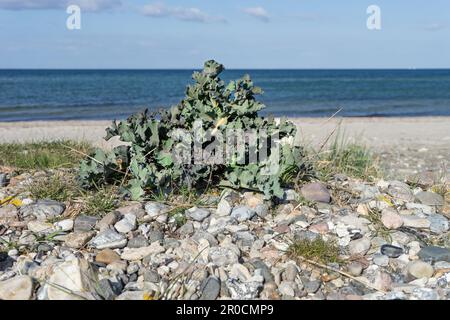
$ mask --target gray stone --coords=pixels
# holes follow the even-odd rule
[[[357,262],[351,262],[347,267],[348,272],[352,275],[355,276],[360,276],[363,270],[363,267],[361,263]]]
[[[168,217],[167,213],[170,209],[170,207],[164,204],[156,202],[147,202],[145,205],[145,210],[147,214],[151,220],[155,220],[161,223],[165,223],[166,222]]]
[[[4,252],[0,252],[0,271],[3,272],[10,268],[14,265],[14,261],[16,261],[10,257],[5,253]]]
[[[99,233],[96,237],[91,240],[89,244],[97,249],[101,249],[112,248],[110,249],[118,248],[122,248],[126,246],[127,242],[127,240],[125,236],[111,229],[108,229],[104,231]]]
[[[46,220],[56,218],[60,216],[64,212],[66,208],[65,204],[56,201],[50,200],[38,200],[37,202],[24,206],[20,208],[20,213],[22,217],[35,216],[39,220]]]
[[[321,285],[321,282],[319,281],[315,280],[313,281],[309,281],[304,284],[304,289],[309,293],[316,293],[319,289]]]
[[[439,298],[437,291],[429,288],[415,288],[412,293],[411,298],[415,300],[438,300]]]
[[[402,182],[398,181],[391,181],[388,188],[388,194],[395,198],[396,199],[401,200],[407,202],[413,202],[414,200],[414,196],[408,185]]]
[[[31,277],[24,275],[20,275],[4,281],[0,281],[0,300],[30,300],[33,294],[33,282]]]
[[[297,285],[292,281],[283,281],[279,284],[278,289],[278,290],[282,296],[289,297],[294,297],[296,292]]]
[[[121,216],[125,216],[127,214],[133,214],[137,218],[139,219],[145,216],[146,213],[141,203],[137,202],[117,209],[116,210]]]
[[[235,208],[234,208],[231,213],[231,217],[234,218],[240,222],[247,221],[245,220],[250,220],[256,213],[254,210],[246,206],[239,206]]]
[[[404,252],[402,248],[396,246],[385,244],[386,245],[382,245],[380,250],[382,254],[388,257],[393,258],[398,258]]]
[[[221,233],[225,230],[227,226],[232,225],[236,220],[230,217],[231,216],[225,216],[227,217],[222,217],[218,218],[212,217],[210,223],[210,224],[207,230],[210,234],[216,235]]]
[[[91,231],[95,226],[98,220],[96,217],[83,215],[84,216],[79,216],[75,218],[74,225],[74,231]]]
[[[430,230],[433,232],[437,234],[441,234],[448,231],[449,229],[449,223],[448,219],[441,215],[438,214],[428,215],[428,219],[430,222]]]
[[[127,247],[132,248],[136,248],[145,247],[149,245],[149,243],[145,237],[140,235],[133,238],[128,241]]]
[[[430,226],[430,222],[429,220],[425,218],[421,218],[416,216],[411,216],[403,215],[403,224],[405,227],[421,229],[428,229]]]
[[[7,174],[5,173],[0,173],[0,188],[7,186],[8,182]]]
[[[350,241],[348,248],[351,255],[364,255],[367,253],[371,246],[371,242],[369,239],[365,238],[361,238],[361,239]]]
[[[434,246],[428,246],[421,249],[418,254],[419,258],[424,261],[431,262],[443,261],[450,262],[450,250],[446,248]]]
[[[249,271],[244,265],[237,263],[236,262],[231,268],[229,275],[230,278],[234,278],[239,280],[242,282],[246,282],[250,281],[251,277],[252,277]]]
[[[115,211],[114,211],[107,214],[97,223],[96,228],[100,230],[101,231],[103,231],[109,228],[116,223],[119,219],[119,213]]]
[[[164,233],[162,231],[158,230],[153,230],[149,232],[148,235],[149,242],[152,243],[156,241],[160,242],[164,240]]]
[[[208,232],[207,232],[199,230],[193,234],[192,239],[193,240],[197,242],[198,242],[202,239],[206,239],[208,242],[210,246],[216,246],[218,243],[217,239],[211,234]]]
[[[256,298],[263,287],[262,283],[253,281],[243,283],[237,280],[233,279],[227,279],[226,284],[233,300],[247,300]]]
[[[274,282],[274,277],[270,270],[270,269],[262,260],[258,259],[252,259],[250,262],[251,265],[254,266],[255,269],[261,270],[261,275],[263,276],[265,284],[266,283],[270,283]]]
[[[283,275],[283,280],[288,281],[295,281],[296,278],[298,273],[298,270],[296,265],[292,263],[289,263],[286,267],[284,272]]]
[[[231,213],[233,205],[232,206],[232,201],[227,198],[228,197],[223,197],[219,202],[217,206],[216,214],[219,216],[227,216]]]
[[[177,232],[180,236],[182,238],[188,237],[194,233],[194,227],[192,222],[189,221],[187,222],[177,230]]]
[[[300,189],[301,194],[306,200],[325,203],[330,203],[331,201],[331,196],[329,191],[326,187],[326,186],[321,183],[309,183],[304,186]]]
[[[422,191],[416,194],[416,196],[417,200],[421,203],[425,205],[434,206],[443,206],[444,204],[444,198],[440,195],[436,193],[427,191]]]
[[[389,257],[385,255],[379,254],[375,254],[373,257],[372,261],[377,265],[379,266],[383,266],[383,267],[388,265],[389,263]]]
[[[236,243],[243,247],[251,247],[254,242],[256,239],[256,238],[251,232],[247,231],[239,231],[241,232],[236,232],[235,235]]]
[[[208,217],[211,213],[210,211],[202,208],[194,207],[185,211],[186,216],[196,221],[201,222]]]
[[[104,278],[105,279],[101,279],[98,283],[98,294],[105,300],[115,300],[113,299],[117,296],[111,283],[108,279]]]
[[[122,293],[114,300],[133,300],[131,301],[138,300],[144,300],[146,293],[145,291],[126,291]]]
[[[221,287],[221,284],[219,279],[215,277],[208,277],[204,282],[201,287],[201,295],[199,299],[200,300],[216,300],[219,295]]]
[[[152,270],[145,270],[143,275],[144,279],[144,281],[153,283],[157,283],[160,282],[161,278],[159,274],[156,271]]]
[[[135,215],[130,213],[128,213],[124,215],[123,219],[117,222],[114,226],[117,231],[121,233],[127,233],[136,229],[137,225],[137,220]]]
[[[209,249],[208,256],[209,259],[214,265],[219,266],[226,266],[231,265],[238,262],[239,258],[239,256],[236,251],[230,248],[226,247],[212,247]]]
[[[319,234],[308,230],[301,230],[299,231],[294,233],[294,236],[295,240],[301,241],[305,240],[309,241],[313,241],[319,238],[320,236]]]
[[[269,213],[269,208],[267,204],[258,204],[254,209],[257,215],[261,218],[265,218]]]
[[[295,190],[291,189],[285,189],[283,195],[283,201],[287,202],[288,201],[298,201],[300,197],[298,193]]]

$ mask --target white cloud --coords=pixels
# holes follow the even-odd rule
[[[79,5],[81,9],[86,11],[93,12],[98,12],[118,7],[122,4],[120,0],[0,0],[0,9],[13,10],[37,10],[64,9],[71,5]]]
[[[262,7],[251,7],[243,9],[243,12],[251,16],[261,20],[261,21],[268,22],[270,18],[268,12]]]
[[[425,30],[428,31],[438,31],[446,28],[447,27],[443,24],[439,23],[434,23],[430,24],[424,27]]]
[[[206,23],[209,22],[225,22],[225,18],[212,16],[204,12],[197,8],[191,7],[173,7],[167,6],[162,3],[152,3],[154,4],[149,4],[142,7],[141,13],[146,16],[153,17],[173,17],[180,20]]]

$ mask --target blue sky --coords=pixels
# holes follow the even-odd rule
[[[450,68],[450,0],[396,0],[348,0],[344,1],[328,0],[265,0],[259,1],[169,0],[163,1],[137,0],[0,0],[0,68],[199,68],[206,59],[214,58],[230,68]],[[68,4],[79,4],[81,8],[81,30],[67,30],[66,25],[66,8]],[[381,8],[381,30],[371,31],[366,28],[367,7],[374,4]]]

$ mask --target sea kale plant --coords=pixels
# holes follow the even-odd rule
[[[255,86],[248,75],[238,80],[230,82],[226,85],[218,76],[225,68],[220,64],[212,60],[206,62],[202,71],[193,73],[194,84],[187,86],[185,98],[176,106],[153,113],[146,111],[131,116],[126,121],[114,122],[107,130],[106,141],[116,136],[126,144],[115,148],[109,153],[100,149],[83,161],[80,166],[79,179],[82,185],[87,188],[107,184],[120,183],[123,191],[135,200],[140,199],[150,192],[164,192],[182,187],[201,189],[210,186],[224,186],[238,189],[243,188],[263,192],[267,198],[283,197],[283,188],[294,177],[308,175],[310,168],[305,162],[305,154],[301,147],[293,145],[296,129],[295,125],[289,121],[257,116],[259,111],[265,106],[256,100],[255,96],[262,93],[261,89]],[[229,147],[240,141],[239,147],[234,148]],[[243,140],[239,140],[243,133]]]

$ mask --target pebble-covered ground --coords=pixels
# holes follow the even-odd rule
[[[42,173],[0,174],[0,199],[10,199],[0,206],[0,299],[36,299],[40,300],[75,299],[298,299],[312,300],[333,299],[355,300],[388,299],[450,299],[450,240],[449,236],[450,194],[446,179],[431,172],[424,172],[409,181],[381,180],[370,183],[336,174],[328,183],[310,182],[297,191],[286,190],[285,199],[276,203],[263,200],[260,195],[250,192],[225,191],[221,194],[201,196],[203,205],[192,206],[174,202],[123,202],[117,209],[103,216],[87,215],[71,210],[71,204],[45,199],[31,199],[23,187]]]

